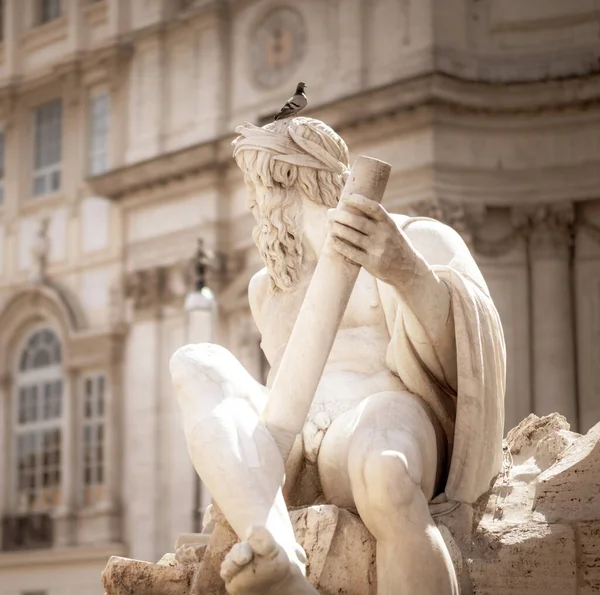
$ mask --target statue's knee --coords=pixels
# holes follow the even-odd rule
[[[385,513],[409,505],[415,496],[420,490],[420,470],[409,467],[409,463],[404,455],[396,451],[384,451],[378,450],[367,453],[363,458],[361,469],[355,470],[362,478],[362,487],[365,503],[368,507]]]
[[[174,380],[181,378],[187,378],[188,376],[200,373],[222,376],[227,369],[228,365],[239,364],[235,358],[228,350],[221,346],[209,343],[202,343],[186,345],[180,348],[172,355],[170,362],[170,370]]]
[[[212,384],[219,386],[227,377],[228,372],[235,366],[240,365],[232,354],[226,349],[220,346],[208,343],[185,345],[177,350],[170,359],[170,370],[173,383],[176,389],[177,396],[180,401],[185,398],[187,393],[193,393],[197,398],[207,391],[198,391],[199,382],[203,385]]]

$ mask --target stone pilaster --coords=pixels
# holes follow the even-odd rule
[[[161,525],[162,513],[158,505],[161,495],[161,484],[164,480],[164,438],[166,433],[164,412],[165,406],[161,399],[161,379],[168,369],[162,356],[163,330],[163,319],[170,305],[176,303],[174,276],[175,267],[158,266],[131,272],[125,280],[125,295],[129,302],[131,317],[125,353],[123,371],[124,375],[123,426],[129,428],[122,442],[123,462],[123,476],[136,478],[128,484],[124,496],[125,500],[140,503],[127,511],[128,540],[132,557],[147,560],[155,559],[161,554],[158,550],[161,536]],[[183,302],[181,298],[178,302],[181,309]]]
[[[128,3],[116,1],[112,1],[108,3],[108,25],[111,37],[117,37],[125,32],[126,29],[129,24],[128,13],[131,12],[131,7]]]
[[[62,143],[62,169],[61,194],[70,198],[74,202],[78,195],[79,173],[87,162],[88,149],[85,136],[80,132],[85,121],[83,107],[84,88],[81,84],[81,72],[78,67],[74,68],[63,74],[61,78],[63,109],[63,128],[65,136],[70,141]],[[71,218],[76,214],[72,207],[70,211]],[[73,259],[75,255],[68,255],[69,259]]]
[[[61,467],[61,491],[62,497],[61,504],[53,511],[54,527],[54,546],[61,547],[75,545],[76,541],[75,513],[77,501],[78,473],[80,467],[80,441],[78,418],[78,389],[79,375],[77,370],[67,367],[63,382],[63,401],[64,411],[61,455],[64,463]]]
[[[577,324],[577,353],[579,432],[584,434],[600,420],[600,401],[598,397],[600,386],[600,369],[598,365],[600,358],[600,319],[599,315],[600,311],[600,219],[597,213],[598,201],[590,201],[581,205],[577,217],[574,266],[575,286],[574,298],[576,306]]]
[[[19,40],[21,33],[21,22],[19,18],[19,10],[22,4],[17,0],[8,0],[4,2],[4,29],[3,33],[4,59],[6,70],[6,76],[9,79],[18,75],[20,66],[19,62],[20,54]]]
[[[110,168],[116,168],[125,164],[125,156],[127,148],[129,119],[128,102],[128,91],[127,78],[133,53],[131,46],[119,46],[114,55],[108,62],[107,66],[108,78],[108,84],[110,95],[109,137],[110,141],[110,158],[109,162]],[[117,5],[122,6],[120,2],[111,2],[110,6],[115,6],[114,10],[117,10]]]
[[[533,357],[533,396],[534,412],[539,415],[558,412],[566,416],[574,429],[577,425],[576,373],[574,352],[573,317],[571,260],[574,214],[573,206],[569,204],[539,206],[528,211],[521,211],[519,223],[527,231],[530,265],[530,284]]]
[[[79,0],[62,0],[66,5],[65,9],[68,17],[68,33],[70,50],[75,53],[79,52],[83,49],[84,37],[83,12],[84,4]]]
[[[2,484],[0,488],[0,517],[8,512],[10,505],[10,495],[12,488],[10,478],[12,477],[11,466],[13,464],[11,438],[11,407],[12,379],[9,374],[4,374],[0,376],[0,448],[3,454],[0,458],[0,477],[7,479]],[[0,523],[0,544],[2,537],[2,528]]]

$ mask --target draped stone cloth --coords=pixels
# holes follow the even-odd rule
[[[417,249],[427,243],[429,248],[420,252],[427,254],[429,265],[449,288],[454,321],[457,358],[457,386],[451,386],[433,349],[418,352],[405,326],[400,301],[393,288],[380,281],[378,285],[391,341],[387,353],[387,364],[400,378],[410,391],[422,397],[432,409],[443,427],[448,441],[449,465],[444,492],[449,500],[471,503],[488,490],[492,479],[501,470],[506,366],[506,354],[503,332],[500,320],[480,271],[466,248],[446,263],[447,258],[435,258],[435,249],[431,250],[432,231],[442,234],[456,232],[434,220],[393,216],[397,223]],[[418,219],[430,222],[426,233],[421,226],[412,230],[410,223]]]

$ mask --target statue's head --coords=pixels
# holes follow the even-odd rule
[[[268,124],[262,128],[247,124],[236,129],[240,135],[233,143],[235,161],[244,173],[248,194],[249,206],[257,222],[253,236],[275,287],[283,291],[292,290],[298,279],[302,262],[302,201],[307,200],[329,208],[335,207],[341,194],[348,170],[348,149],[342,138],[321,121],[304,117],[281,120]]]

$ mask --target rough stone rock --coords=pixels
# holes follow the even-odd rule
[[[222,516],[216,522],[200,564],[195,566],[196,570],[193,578],[190,595],[225,595],[225,588],[224,583],[220,577],[220,570],[222,562],[231,548],[238,540],[236,535]],[[187,567],[195,567],[192,565],[187,565]]]
[[[556,463],[543,472],[538,479],[534,505],[535,511],[544,515],[547,521],[552,522],[559,520],[577,521],[582,520],[600,520],[600,424],[596,424],[587,434],[576,441],[561,453]]]
[[[578,525],[578,541],[580,550],[579,552],[581,564],[580,567],[580,578],[581,582],[579,595],[591,595],[600,593],[600,519],[599,521],[583,522]]]
[[[547,525],[532,523],[508,526],[503,523],[491,524],[479,528],[475,546],[467,561],[472,582],[476,595],[553,594],[575,594],[577,581],[576,576],[576,555],[574,531],[571,527],[564,525]]]
[[[476,520],[471,549],[462,549],[476,595],[506,595],[514,593],[549,595],[590,595],[600,591],[600,573],[598,536],[600,521],[600,508],[598,504],[600,465],[598,454],[600,439],[600,423],[583,437],[569,431],[562,416],[555,414],[541,418],[530,416],[509,433],[507,441],[513,451],[511,467],[499,475],[491,490],[481,498],[474,508]],[[588,523],[576,523],[587,519]]]
[[[105,591],[107,595],[181,595],[189,592],[194,570],[193,566],[176,564],[172,566],[155,564],[113,556],[109,560],[107,566],[101,576]]]
[[[375,540],[357,516],[345,510],[339,510],[337,526],[319,582],[315,585],[322,595],[376,595]]]
[[[449,550],[459,579],[462,595],[600,595],[600,423],[583,436],[570,432],[564,417],[554,414],[544,417],[530,416],[508,434],[504,468],[487,493],[473,506],[440,500],[431,505],[431,511]],[[357,515],[330,505],[297,508],[290,513],[297,538],[307,553],[307,576],[322,595],[376,595],[375,541]],[[172,554],[162,558],[161,565],[112,557],[103,575],[107,595],[225,595],[224,586],[218,575],[220,563],[237,538],[222,520],[216,524],[200,563],[194,563],[193,557],[202,555],[200,545],[206,542],[206,536],[188,536],[178,543],[181,562]]]
[[[317,586],[321,577],[325,563],[328,557],[335,532],[338,527],[339,513],[345,511],[340,511],[336,506],[323,505],[295,510],[290,513],[297,541],[303,546],[307,556],[307,578],[313,585]]]
[[[570,426],[565,417],[556,413],[545,416],[541,418],[532,413],[519,423],[519,425],[509,431],[506,440],[513,456],[522,453],[520,452],[528,453],[538,445],[542,439],[546,437],[562,430],[569,430]]]

